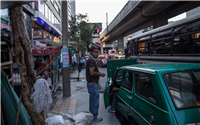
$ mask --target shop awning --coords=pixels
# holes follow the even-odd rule
[[[1,9],[10,8],[19,6],[33,2],[34,1],[1,1]]]
[[[58,29],[44,16],[41,12],[37,11],[35,11],[35,15],[34,22],[35,22],[40,25],[42,29],[44,29],[49,32],[54,32],[52,33],[56,35],[54,36],[62,36],[61,30],[60,32],[59,29]]]

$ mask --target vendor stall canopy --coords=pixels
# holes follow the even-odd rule
[[[2,108],[1,117],[1,125],[15,125],[17,113],[18,113],[18,108],[19,100],[20,100],[13,88],[12,89],[11,85],[8,80],[7,75],[2,69],[1,72],[1,100],[4,100],[2,101],[1,102],[1,110]],[[32,123],[29,115],[26,109],[23,104],[22,102],[21,105],[19,115],[18,124],[16,125],[32,125]]]

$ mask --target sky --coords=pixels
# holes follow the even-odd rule
[[[89,18],[89,22],[92,23],[102,23],[102,33],[106,26],[106,13],[108,13],[108,26],[112,21],[118,14],[126,4],[129,1],[127,0],[76,0],[76,14],[80,13],[83,14],[87,14]],[[168,19],[168,21],[176,21],[182,19],[186,17],[186,12],[175,17]]]
[[[127,0],[76,0],[76,14],[80,13],[83,14],[87,14],[89,18],[89,22],[94,23],[102,23],[102,32],[106,27],[106,13],[108,13],[108,25],[118,14],[126,4],[129,1]]]

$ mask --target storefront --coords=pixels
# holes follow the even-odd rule
[[[8,25],[9,25],[9,18],[8,9],[7,8],[5,9],[1,9],[1,23]]]

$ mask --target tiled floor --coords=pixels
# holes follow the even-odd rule
[[[71,113],[74,114],[75,112],[76,103],[76,99],[71,99],[70,97],[68,98],[59,98],[54,107],[52,110],[52,111],[57,112],[67,113]],[[76,87],[71,86],[71,95],[73,92],[76,88]],[[71,82],[71,84],[75,84],[75,82]],[[63,94],[62,92],[61,96]]]
[[[70,113],[74,114],[75,113],[76,103],[76,99],[73,99],[69,97],[70,98],[59,98],[54,107],[52,110],[54,112]],[[74,72],[71,77],[75,77],[76,79],[78,71],[74,71]],[[71,87],[71,95],[76,89],[76,87],[72,86]],[[73,81],[70,81],[71,86],[73,83],[73,85],[77,83]],[[63,94],[62,92],[61,97]]]
[[[75,112],[76,103],[76,99],[66,98],[62,98],[58,99],[58,100],[56,104],[52,110],[52,111],[57,112],[67,113],[71,113],[74,114]]]
[[[78,71],[74,71],[72,75],[69,77],[73,78],[77,78],[78,74]]]

